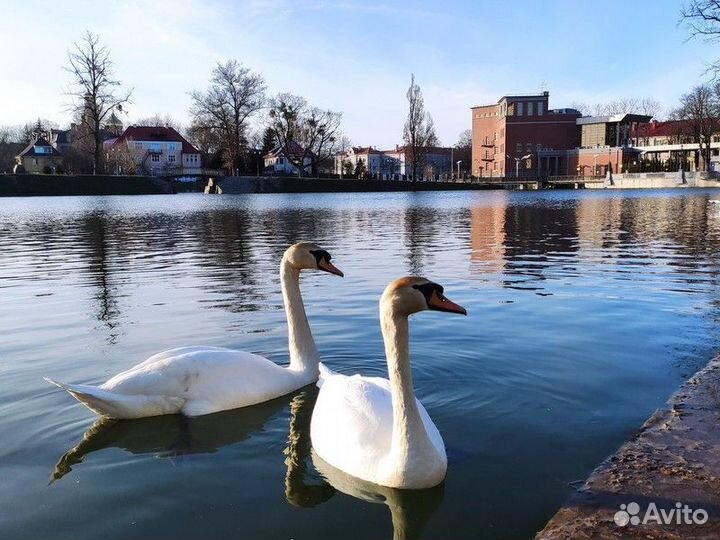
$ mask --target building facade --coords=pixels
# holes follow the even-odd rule
[[[114,163],[112,173],[117,174],[184,175],[197,175],[202,173],[202,160],[200,151],[189,142],[173,128],[164,126],[129,126],[118,138],[110,139],[104,142],[104,147],[108,163]],[[130,165],[134,167],[134,171],[129,171]]]
[[[542,177],[559,176],[570,176],[593,177],[604,176],[611,169],[615,174],[630,170],[637,166],[640,159],[641,150],[637,148],[637,130],[639,126],[650,121],[650,116],[627,113],[609,116],[581,117],[576,119],[576,130],[579,142],[576,147],[563,150],[559,149],[542,149],[537,153],[536,173]]]
[[[51,134],[46,135],[35,132],[33,141],[16,156],[16,163],[15,172],[19,173],[38,174],[55,174],[62,171],[63,156],[54,143]]]
[[[701,169],[700,145],[696,140],[691,122],[686,120],[675,120],[662,122],[654,121],[638,126],[636,135],[634,132],[637,147],[641,152],[644,166],[650,169],[666,170],[678,170],[681,166],[684,170],[693,171]],[[710,170],[720,172],[720,129],[710,136]]]
[[[411,150],[405,146],[396,146],[395,149],[385,150],[378,150],[371,147],[357,147],[337,156],[335,160],[335,174],[347,174],[348,163],[352,172],[356,170],[358,162],[362,160],[366,176],[379,179],[406,179],[412,175]],[[418,176],[423,179],[446,178],[453,173],[453,148],[439,147],[429,147],[423,157]]]
[[[264,162],[264,174],[295,175],[299,174],[300,170],[288,157],[284,149],[280,146],[276,146],[275,148],[263,156]],[[293,160],[298,163],[302,158],[303,164],[304,174],[310,174],[312,171],[312,155],[305,156],[305,150],[299,145],[295,143],[290,143],[290,149]]]
[[[516,174],[533,174],[537,163],[537,153],[542,150],[564,150],[577,147],[580,142],[576,120],[581,117],[581,113],[574,109],[549,109],[549,91],[538,94],[512,95],[503,96],[497,103],[472,107],[472,162],[471,171],[474,176],[512,176]]]

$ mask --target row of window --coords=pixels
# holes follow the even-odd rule
[[[137,150],[142,150],[146,145],[149,150],[160,151],[163,143],[149,142],[151,143],[145,143],[138,141],[134,141],[134,148]],[[179,148],[179,143],[165,143],[167,150],[171,152],[177,151]]]
[[[522,115],[532,116],[536,114],[541,117],[544,113],[544,102],[542,101],[536,102],[531,101],[527,102],[514,102],[509,110],[509,115],[524,116]]]
[[[168,154],[167,157],[167,162],[172,164],[176,163],[176,155],[174,154]],[[161,161],[160,156],[159,154],[152,154],[151,157],[151,161],[154,163],[158,163]]]
[[[529,142],[525,143],[518,142],[515,149],[517,154],[522,154],[524,149],[524,154],[530,153],[534,150],[539,152],[542,148],[542,144],[539,143],[535,144]]]

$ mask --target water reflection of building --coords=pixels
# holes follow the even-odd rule
[[[577,256],[578,247],[577,230],[577,199],[559,201],[547,200],[538,201],[534,204],[508,206],[506,211],[505,228],[505,286],[509,288],[530,289],[542,288],[536,283],[532,284],[527,282],[545,280]]]
[[[471,207],[471,231],[470,238],[472,267],[475,272],[492,273],[500,272],[504,266],[505,246],[505,222],[508,199],[508,192],[503,191],[497,193],[489,200],[485,198],[481,203]]]

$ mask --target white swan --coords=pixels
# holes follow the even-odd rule
[[[442,437],[422,405],[416,398],[413,389],[409,352],[408,316],[426,309],[465,314],[465,309],[444,297],[442,287],[423,278],[408,277],[393,281],[387,286],[380,300],[380,317],[390,380],[376,377],[347,376],[331,372],[322,365],[319,383],[320,390],[311,423],[311,438],[314,450],[324,461],[347,474],[383,486],[408,489],[428,488],[438,484],[446,477],[447,459]]]
[[[176,348],[156,354],[145,361],[113,377],[99,386],[63,384],[46,378],[47,381],[64,389],[79,401],[98,414],[123,419],[180,413],[192,417],[257,404],[286,394],[316,381],[319,375],[319,356],[310,330],[299,287],[299,272],[304,269],[318,269],[340,276],[344,275],[330,262],[331,256],[326,251],[312,243],[297,243],[285,251],[280,267],[282,291],[288,323],[290,366],[282,367],[263,357],[252,353],[217,347],[200,346]]]

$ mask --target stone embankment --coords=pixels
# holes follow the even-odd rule
[[[135,176],[83,175],[42,175],[26,174],[24,175],[0,175],[0,196],[51,196],[62,195],[66,196],[89,195],[134,195],[174,193],[175,189],[174,183],[159,177]]]
[[[659,410],[644,424],[635,438],[628,442],[596,469],[582,486],[536,536],[536,540],[643,539],[667,540],[720,539],[720,357],[686,382],[671,398],[665,407]]]

